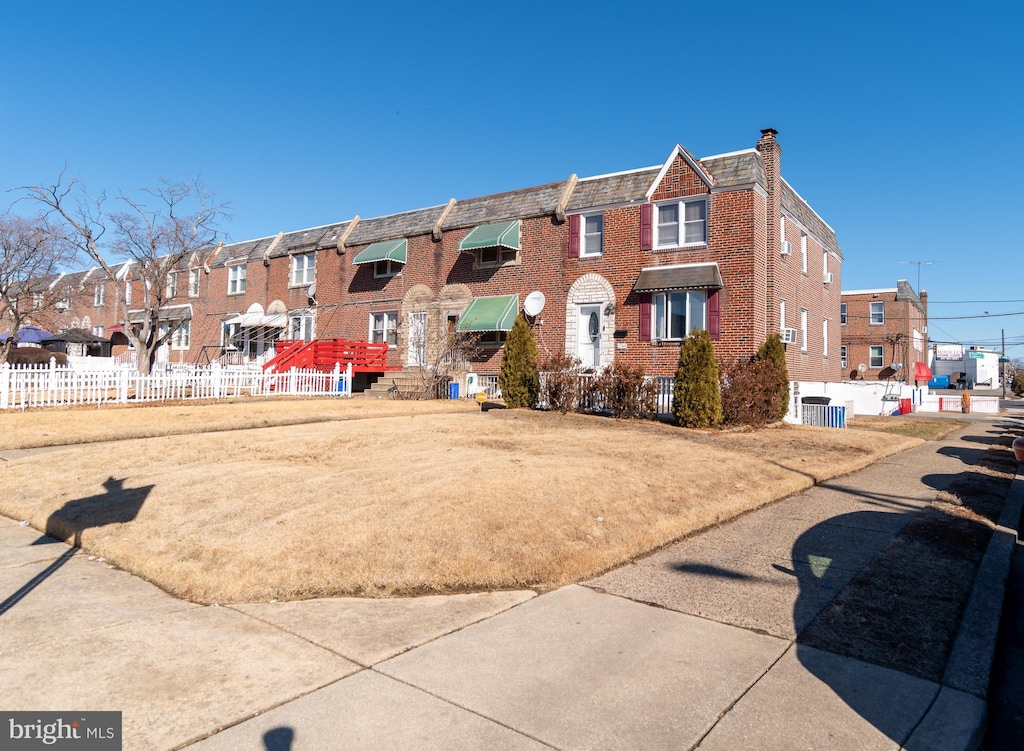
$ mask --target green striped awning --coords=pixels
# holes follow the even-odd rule
[[[477,226],[458,244],[459,251],[472,251],[483,248],[502,247],[520,251],[520,220],[514,220],[507,222]]]
[[[389,260],[405,264],[407,257],[407,240],[403,239],[378,242],[372,244],[353,258],[353,265],[357,265]]]
[[[468,332],[511,331],[519,311],[519,295],[506,295],[474,298],[458,320],[455,331]]]

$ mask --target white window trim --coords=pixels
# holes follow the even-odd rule
[[[845,302],[841,302],[840,309],[840,322],[841,326],[846,326],[848,317],[848,304]]]
[[[98,283],[94,288],[94,307],[103,307],[105,300],[105,283]]]
[[[167,277],[167,280],[165,288],[165,297],[169,300],[173,299],[177,293],[177,272],[170,272]]]
[[[247,283],[247,263],[239,263],[237,264],[231,264],[227,266],[228,274],[228,278],[227,295],[236,295],[245,294]],[[232,292],[232,286],[233,282],[236,289]]]
[[[132,280],[125,280],[125,305],[131,305],[132,301]]]
[[[188,297],[195,298],[199,297],[200,277],[200,269],[189,269]]]
[[[175,351],[187,351],[190,347],[191,331],[190,320],[183,320],[178,323],[173,334],[170,336],[171,349]]]
[[[848,349],[847,345],[841,345],[840,350],[841,368],[844,369],[848,367]]]
[[[307,286],[315,282],[316,263],[316,254],[314,250],[306,253],[296,253],[291,256],[289,282],[289,287],[300,287]],[[299,259],[305,259],[302,271],[302,280],[298,278],[299,270]]]
[[[786,328],[786,300],[781,298],[780,303],[780,330]]]
[[[667,201],[660,201],[654,204],[652,221],[653,241],[653,248],[658,250],[663,249],[707,246],[708,233],[708,214],[706,197],[700,196],[689,196]],[[703,234],[703,239],[697,242],[685,242],[685,235],[686,226],[685,215],[686,204],[700,202],[704,205]],[[662,243],[660,237],[660,228],[659,215],[661,207],[667,206],[677,204],[677,243]]]
[[[884,301],[873,301],[869,303],[869,325],[884,325],[885,320]],[[875,315],[871,308],[875,305],[881,305],[881,310],[879,314],[879,320],[874,320]]]
[[[804,308],[801,308],[800,316],[801,334],[801,352],[808,352],[808,310]]]
[[[822,351],[823,357],[827,358],[829,354],[828,345],[828,319],[823,319],[822,324],[823,342],[823,346]]]
[[[316,335],[316,317],[313,310],[306,308],[302,308],[289,311],[287,316],[288,328],[288,338],[295,341],[311,341],[315,339]],[[306,328],[306,321],[308,321],[308,330],[309,338],[307,339],[303,329]]]
[[[808,255],[807,234],[801,231],[800,239],[801,261],[801,267],[802,273],[807,274],[808,272]]]
[[[580,258],[588,258],[601,257],[603,253],[604,225],[604,212],[588,212],[590,213],[580,214],[579,255]],[[601,226],[598,238],[598,242],[599,248],[595,251],[588,251],[587,246],[587,239],[588,235],[586,231],[587,218],[599,217],[601,222]]]
[[[678,342],[689,337],[694,328],[707,330],[707,302],[709,295],[709,290],[672,290],[664,292],[656,293],[651,295],[651,312],[652,340],[666,342]],[[682,337],[663,336],[662,334],[667,332],[667,323],[671,316],[668,307],[670,295],[685,295],[686,325],[687,330]],[[702,326],[694,326],[690,319],[691,302],[690,297],[694,293],[704,293],[703,314]],[[656,301],[660,298],[664,298],[664,303],[661,309],[664,310],[664,315],[659,319],[659,307]]]
[[[869,345],[869,368],[874,369],[880,369],[884,367],[884,345]],[[877,366],[873,364],[872,350],[877,348],[880,353],[879,357],[881,363]]]
[[[394,310],[371,312],[369,315],[369,320],[368,341],[372,343],[386,343],[390,346],[397,346],[398,340],[398,329],[400,317],[398,311]],[[382,317],[382,324],[383,340],[374,340],[375,332],[375,318]],[[388,331],[394,332],[395,343],[388,342]]]

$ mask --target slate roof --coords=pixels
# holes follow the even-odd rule
[[[430,233],[445,207],[442,205],[380,217],[369,218],[360,221],[347,240],[347,245],[361,245],[386,240],[405,238]]]
[[[565,181],[525,189],[464,200],[459,200],[452,209],[442,226],[443,231],[460,228],[549,214],[553,214],[565,186]]]
[[[767,179],[759,151],[751,150],[703,158],[700,161],[715,180],[717,187],[728,187],[753,184],[758,184],[763,188],[767,189]]]
[[[838,254],[841,260],[843,257],[835,233],[793,189],[783,178],[781,185],[782,208],[794,217],[811,232],[830,250]]]
[[[646,200],[646,193],[661,169],[659,166],[601,176],[580,179],[569,201],[567,211],[574,211],[596,206],[613,205]]]

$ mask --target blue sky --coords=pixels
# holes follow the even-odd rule
[[[234,212],[225,229],[237,241],[348,219],[386,214],[565,179],[660,164],[678,142],[700,157],[752,147],[762,128],[775,127],[783,147],[782,174],[836,231],[846,259],[842,269],[844,289],[885,288],[906,277],[916,289],[919,260],[921,285],[930,292],[931,336],[937,340],[997,344],[1004,328],[1010,356],[1024,358],[1024,287],[1021,283],[1024,152],[1019,145],[1024,124],[1024,6],[1008,1],[963,5],[917,2],[668,4],[645,6],[594,2],[422,3],[196,3],[19,3],[5,9],[0,68],[0,189],[53,181],[65,165],[92,190],[113,193],[200,174]]]

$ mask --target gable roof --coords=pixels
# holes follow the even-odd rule
[[[658,174],[661,167],[656,166],[586,178],[580,178],[566,208],[570,211],[592,207],[646,201],[646,192]]]
[[[678,143],[672,150],[646,192],[647,199],[654,195],[665,176],[671,168],[677,158],[681,158],[698,176],[709,189],[715,186],[715,180],[689,151]]]
[[[746,150],[705,157],[700,160],[714,178],[718,187],[732,187],[744,185],[755,184],[767,190],[768,183],[760,153],[755,149]]]
[[[829,250],[835,253],[842,260],[843,256],[834,231],[785,180],[781,178],[781,205],[783,210],[790,213],[796,220],[805,227]]]

